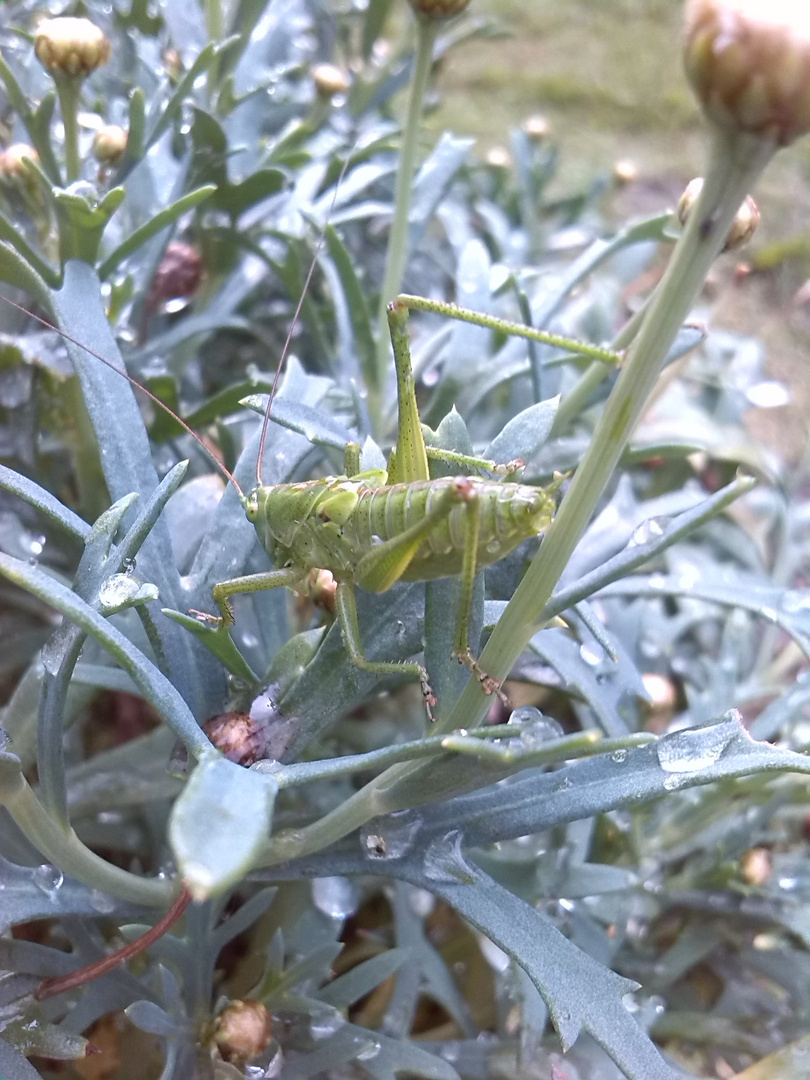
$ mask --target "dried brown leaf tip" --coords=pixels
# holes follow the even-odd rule
[[[44,66],[54,74],[86,77],[109,60],[111,53],[110,43],[100,28],[86,18],[61,17],[45,20],[37,29],[34,41],[35,53]]]
[[[771,140],[778,145],[786,145],[810,130],[810,5],[803,0],[688,0],[685,59],[687,73],[708,117],[717,123]]]

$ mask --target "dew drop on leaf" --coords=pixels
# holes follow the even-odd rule
[[[42,864],[33,871],[33,880],[37,887],[51,899],[55,899],[57,893],[64,881],[64,875],[55,867],[49,864]]]
[[[330,918],[341,920],[348,919],[358,908],[358,894],[356,886],[347,878],[337,876],[333,877],[315,878],[312,883],[312,890],[313,902],[319,910]]]
[[[700,771],[715,764],[739,730],[739,714],[732,710],[727,719],[708,726],[685,729],[663,736],[656,745],[656,752],[661,768],[670,773],[688,773]]]

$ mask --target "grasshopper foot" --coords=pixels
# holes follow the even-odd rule
[[[462,653],[454,654],[460,663],[467,667],[478,680],[485,695],[495,694],[503,705],[509,705],[509,699],[502,689],[500,681],[490,676],[482,670],[478,662],[473,656],[469,648]]]
[[[427,673],[425,669],[421,669],[420,682],[424,703],[428,718],[431,723],[435,722],[435,717],[433,713],[433,709],[437,703],[437,699],[430,685]]]
[[[214,616],[206,612],[200,611],[196,609],[188,609],[190,615],[196,616],[197,620],[213,627],[218,628],[224,624],[224,619],[220,616]]]

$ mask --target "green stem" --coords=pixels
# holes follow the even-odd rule
[[[212,45],[217,45],[222,41],[224,34],[223,17],[221,0],[205,0],[205,10],[206,24],[209,41]],[[207,86],[209,99],[213,99],[219,80],[220,65],[218,57],[214,57],[207,73]]]
[[[86,885],[132,903],[153,907],[168,907],[175,891],[175,885],[172,879],[145,878],[125,871],[105,861],[84,845],[71,828],[60,826],[48,816],[27,782],[23,781],[14,793],[4,800],[7,809],[23,833],[42,854],[61,871],[75,878]]]
[[[415,171],[424,98],[432,66],[433,47],[437,31],[437,20],[418,19],[417,24],[417,44],[414,75],[402,141],[396,187],[394,216],[388,246],[386,267],[379,302],[377,326],[378,333],[374,381],[369,387],[369,409],[373,424],[378,428],[382,420],[382,397],[390,362],[390,351],[387,330],[387,306],[400,291],[407,256],[409,219],[412,186]]]
[[[80,78],[68,75],[56,75],[55,80],[60,102],[64,131],[67,184],[73,183],[79,178],[81,169],[81,161],[79,153],[79,136],[77,116],[82,82]]]
[[[586,454],[539,551],[502,616],[480,658],[481,667],[493,678],[505,679],[534,631],[537,620],[593,515],[666,360],[666,356],[703,285],[713,262],[720,252],[737,211],[774,152],[774,145],[739,133],[713,129],[708,172],[698,204],[691,215],[641,327],[628,352],[622,372],[610,396]],[[447,730],[481,724],[489,705],[477,684],[468,684],[451,714],[445,720]]]

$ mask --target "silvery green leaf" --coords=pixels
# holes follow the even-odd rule
[[[169,824],[169,838],[184,884],[200,900],[221,894],[247,874],[269,837],[277,785],[271,776],[256,773],[218,756],[210,755],[201,761],[192,774],[185,789],[174,805]]]
[[[156,1004],[150,1001],[143,1000],[134,1002],[124,1010],[127,1019],[142,1031],[164,1038],[169,1038],[177,1035],[180,1031],[176,1020]]]
[[[0,886],[2,886],[3,902],[0,906],[0,934],[16,925],[38,919],[72,915],[101,915],[126,916],[137,910],[132,905],[124,904],[105,894],[83,885],[46,863],[36,867],[20,866],[0,857]]]
[[[508,422],[501,432],[490,444],[482,456],[501,464],[505,464],[516,459],[529,461],[545,442],[551,431],[560,398],[559,396],[531,405]]]

